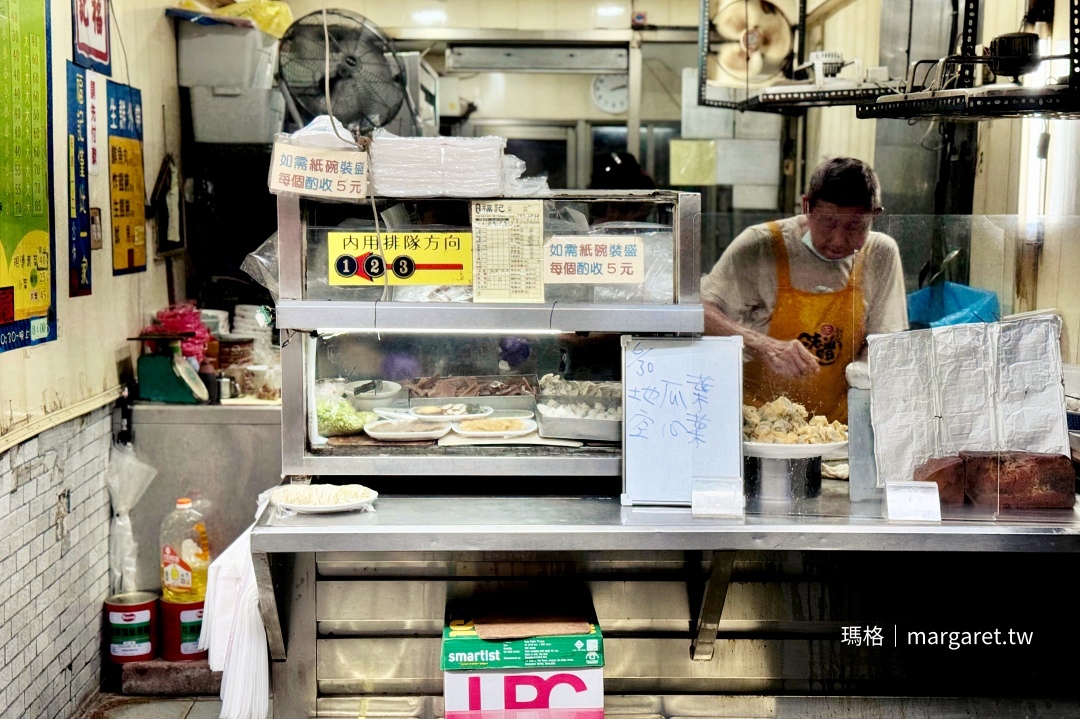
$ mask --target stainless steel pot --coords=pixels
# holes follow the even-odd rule
[[[792,506],[798,501],[819,496],[821,492],[821,457],[801,459],[774,459],[748,457],[744,458],[744,490],[748,501],[756,502],[763,511],[772,508],[781,509]]]

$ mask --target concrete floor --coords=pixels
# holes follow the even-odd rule
[[[221,708],[220,700],[210,697],[188,698],[139,698],[114,695],[104,695],[79,719],[218,719]]]

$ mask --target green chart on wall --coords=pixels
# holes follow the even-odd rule
[[[50,174],[51,150],[48,130],[51,111],[49,72],[49,0],[0,0],[0,352],[55,339],[55,283]]]

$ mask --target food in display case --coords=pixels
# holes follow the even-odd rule
[[[577,401],[538,396],[537,407],[540,417],[539,429],[541,437],[616,442],[621,441],[623,410],[621,398],[615,399],[590,397],[585,400]]]
[[[1004,508],[1071,508],[1075,500],[1075,474],[1070,458],[1063,455],[1026,452],[960,452],[960,458],[964,461],[966,493],[975,505],[995,505]]]
[[[932,458],[915,470],[914,481],[932,481],[938,484],[939,496],[941,503],[951,505],[964,503],[965,493],[965,472],[963,460],[959,457]]]
[[[320,398],[316,402],[316,415],[319,434],[325,437],[345,436],[358,434],[364,429],[365,425],[377,419],[375,413],[368,411],[356,411],[345,397]]]
[[[986,507],[1044,509],[1073,507],[1075,498],[1075,474],[1071,459],[1065,455],[1011,451],[1001,452],[983,451],[968,451],[955,456],[930,459],[915,471],[913,479],[917,481],[933,481],[938,484],[941,503],[946,504],[963,504],[966,496],[974,505]]]
[[[512,418],[489,418],[487,419],[466,420],[461,422],[457,425],[464,431],[469,432],[512,432],[526,429],[527,425],[527,420]]]
[[[538,382],[535,377],[521,376],[453,376],[449,377],[431,376],[423,378],[403,381],[402,385],[409,393],[410,397],[417,398],[499,397],[535,395]]]
[[[437,439],[447,434],[452,427],[448,424],[415,419],[416,420],[381,420],[368,424],[364,429],[365,433],[374,439],[382,441],[412,441],[428,439]]]
[[[484,418],[486,419],[466,420],[456,423],[453,427],[455,433],[465,438],[497,438],[501,439],[518,437],[522,437],[536,431],[537,427],[536,422],[532,420],[512,418]]]
[[[747,405],[743,405],[743,439],[748,442],[782,444],[822,444],[846,442],[848,438],[846,425],[834,420],[830,423],[826,416],[816,415],[811,417],[803,405],[793,402],[787,396],[782,396],[757,408]]]
[[[552,397],[587,397],[610,398],[622,397],[622,383],[612,381],[603,381],[599,382],[563,379],[561,375],[547,374],[539,379],[540,395]]]
[[[606,406],[600,402],[578,402],[574,403],[566,402],[562,403],[553,399],[538,400],[538,409],[542,415],[557,418],[568,418],[622,421],[622,405]]]
[[[439,406],[433,405],[426,405],[412,408],[412,413],[422,419],[433,418],[450,418],[459,419],[484,417],[490,415],[494,409],[490,407],[478,404],[452,403]]]

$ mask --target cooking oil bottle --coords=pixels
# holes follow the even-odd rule
[[[177,499],[176,507],[163,521],[160,532],[162,597],[167,602],[182,604],[203,601],[205,597],[208,569],[210,562],[210,548],[204,515],[193,508],[191,498]]]

